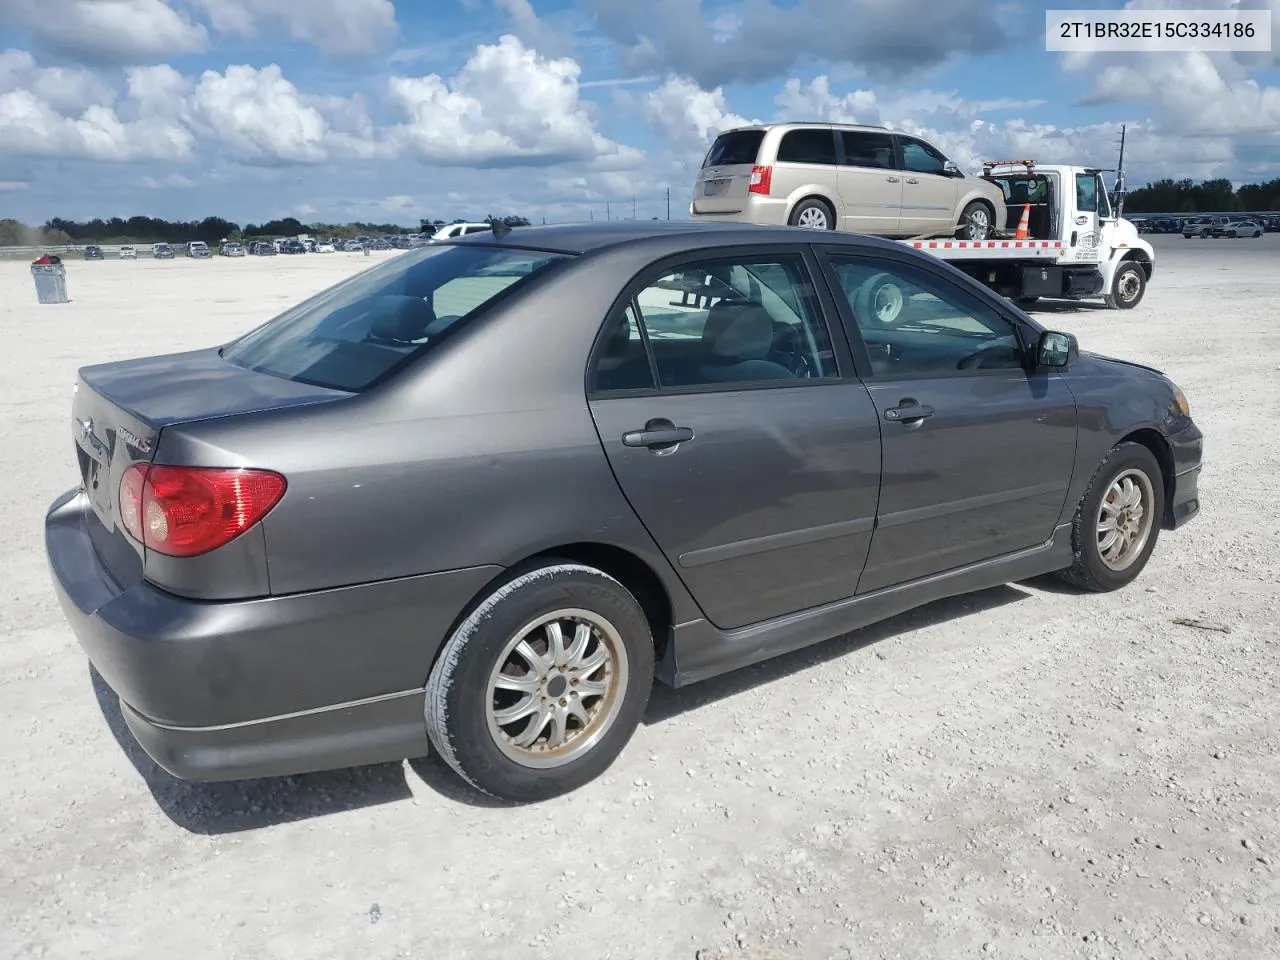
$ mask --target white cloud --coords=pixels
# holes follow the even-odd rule
[[[282,29],[292,38],[311,45],[334,57],[355,58],[377,54],[393,43],[399,32],[393,0],[245,0],[191,0],[209,16],[210,24],[217,32],[240,37],[253,37],[266,28]]]
[[[110,104],[116,96],[113,89],[90,71],[75,67],[39,67],[34,57],[28,51],[12,49],[0,52],[0,94],[24,88],[41,100],[60,112],[76,112],[95,104]]]
[[[5,0],[0,5],[0,25],[7,24],[25,30],[39,48],[89,64],[100,66],[155,63],[169,56],[200,52],[208,48],[207,30],[162,0]]]
[[[186,189],[196,186],[193,180],[176,172],[160,178],[145,176],[138,181],[138,185],[145,189]]]
[[[667,140],[674,152],[701,158],[716,135],[724,130],[753,122],[730,110],[723,90],[719,86],[709,91],[701,89],[696,82],[684,77],[670,77],[658,88],[648,93],[641,102],[644,116],[654,130]]]
[[[20,181],[0,180],[0,192],[13,192],[28,189],[30,185],[27,181]]]
[[[494,4],[507,15],[511,22],[512,32],[527,46],[537,50],[546,56],[566,56],[572,51],[572,38],[558,32],[538,17],[530,0],[494,0]]]
[[[455,77],[448,82],[436,74],[420,77],[393,77],[388,84],[389,97],[407,121],[387,131],[388,143],[422,160],[443,165],[549,164],[558,162],[608,160],[632,163],[640,161],[641,155],[598,134],[579,95],[580,65],[571,58],[549,59],[526,47],[516,36],[506,35],[495,45],[480,45]]]

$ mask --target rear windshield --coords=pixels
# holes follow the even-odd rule
[[[221,349],[222,357],[248,369],[310,384],[353,392],[367,389],[419,355],[505,292],[513,291],[534,275],[566,256],[544,252],[467,244],[421,247],[340,283],[295,307]]]
[[[742,130],[722,134],[716,139],[705,158],[703,167],[754,164],[764,136],[764,130]]]

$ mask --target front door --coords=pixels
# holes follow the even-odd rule
[[[841,337],[834,346],[812,276],[811,263],[798,253],[755,249],[733,255],[703,252],[695,259],[661,265],[634,283],[627,301],[609,319],[589,379],[590,406],[604,450],[624,494],[708,618],[716,627],[733,628],[853,596],[871,540],[880,475],[880,427],[866,387],[855,379],[841,379],[837,356],[850,363]]]
[[[959,180],[946,172],[947,158],[930,145],[912,137],[900,136],[901,162],[903,182],[901,225],[904,235],[915,236],[952,232],[958,224],[959,213],[956,209],[959,196]]]
[[[848,130],[839,132],[841,150],[837,185],[842,207],[839,226],[844,230],[874,235],[893,236],[900,234],[901,208],[903,192],[902,174],[897,168],[892,134]]]
[[[875,533],[859,589],[866,592],[947,571],[1043,543],[1050,538],[1063,509],[1075,459],[1077,419],[1074,397],[1060,374],[1027,370],[1022,341],[1010,317],[977,293],[934,269],[889,256],[873,258],[831,252],[827,256],[832,284],[844,296],[851,336],[865,345],[866,379],[883,431],[883,477]],[[868,305],[875,302],[877,288],[889,283],[905,298],[893,324],[884,326]]]

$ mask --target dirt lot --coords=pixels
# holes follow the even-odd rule
[[[1085,348],[1155,364],[1183,385],[1208,442],[1201,517],[1163,538],[1139,583],[1115,595],[1080,597],[1048,583],[1018,584],[934,606],[791,657],[683,691],[658,690],[646,722],[609,776],[566,799],[523,810],[486,805],[459,788],[436,760],[248,784],[189,786],[160,773],[131,741],[109,696],[93,679],[49,588],[40,535],[46,503],[75,482],[68,404],[79,364],[216,343],[371,262],[351,254],[237,261],[68,263],[71,305],[37,306],[25,265],[0,262],[0,336],[7,347],[0,382],[8,466],[0,480],[3,593],[0,597],[0,817],[0,957],[385,959],[393,957],[774,958],[1257,958],[1280,955],[1280,516],[1276,506],[1280,404],[1280,235],[1257,240],[1194,242],[1161,237],[1156,283],[1132,314],[1075,306],[1040,311],[1042,320],[1080,335]]]

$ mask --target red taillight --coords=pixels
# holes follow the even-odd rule
[[[187,467],[139,463],[125,472],[120,485],[120,520],[127,532],[147,548],[169,556],[188,557],[208,552],[226,544],[259,521],[276,505],[286,489],[285,477],[273,472],[252,469]]]
[[[769,195],[771,187],[772,166],[753,166],[749,186],[749,193]]]

